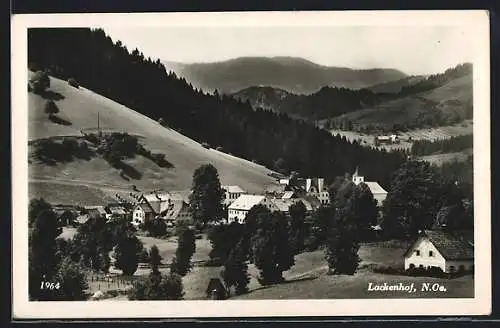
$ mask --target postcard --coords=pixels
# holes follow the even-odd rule
[[[474,10],[470,11],[269,12],[78,14],[13,15],[12,24],[13,317],[17,319],[44,319],[373,316],[462,316],[490,314],[491,306],[489,12]]]

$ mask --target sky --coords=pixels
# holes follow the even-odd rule
[[[473,41],[474,37],[472,30],[457,26],[334,26],[320,27],[316,26],[290,27],[277,26],[259,27],[216,27],[181,26],[159,27],[104,27],[105,32],[115,41],[120,40],[130,51],[137,47],[148,58],[185,63],[202,62],[215,62],[245,56],[282,56],[301,57],[322,65],[362,69],[373,68],[394,68],[411,75],[439,73],[460,63],[473,61],[474,51]]]

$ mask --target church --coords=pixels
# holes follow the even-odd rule
[[[365,183],[369,188],[372,193],[374,198],[377,202],[377,206],[382,206],[383,201],[386,199],[387,195],[387,191],[382,188],[379,184],[380,183],[376,182],[365,181],[363,176],[359,175],[358,168],[356,168],[356,170],[352,176],[352,181],[355,185],[359,185],[361,183]]]

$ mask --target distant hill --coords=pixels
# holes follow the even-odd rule
[[[288,92],[299,94],[308,94],[313,93],[325,86],[333,86],[357,89],[404,78],[406,74],[398,70],[381,68],[360,70],[340,67],[332,67],[319,65],[302,58],[290,57],[242,57],[221,62],[185,64],[170,62],[164,62],[165,67],[173,71],[179,76],[183,77],[196,88],[200,88],[206,91],[212,91],[216,89],[221,93],[234,93],[240,90],[255,86],[262,86],[282,89]]]
[[[460,65],[441,74],[436,74],[410,86],[403,87],[395,98],[375,106],[368,107],[344,114],[334,119],[338,126],[342,125],[342,122],[349,121],[355,126],[378,126],[391,129],[395,126],[402,128],[418,128],[426,126],[437,126],[455,124],[467,119],[471,119],[473,111],[473,85],[472,64]]]
[[[386,82],[374,85],[366,88],[375,93],[399,93],[404,87],[408,87],[418,83],[427,77],[421,75],[416,76],[409,76],[398,80]]]
[[[163,188],[167,190],[185,190],[191,187],[193,171],[201,164],[212,163],[218,170],[222,183],[238,185],[250,192],[259,192],[275,181],[270,175],[271,171],[262,166],[213,149],[207,149],[197,142],[169,128],[162,127],[159,123],[135,111],[82,87],[78,89],[69,86],[67,82],[51,77],[50,93],[62,99],[55,101],[60,111],[57,115],[65,124],[52,122],[44,112],[44,106],[47,100],[33,93],[28,93],[28,116],[29,138],[33,143],[42,138],[54,138],[60,136],[69,136],[82,137],[81,130],[96,128],[99,114],[100,127],[107,131],[125,132],[139,136],[139,142],[152,151],[165,154],[166,159],[173,165],[169,168],[162,168],[149,159],[138,155],[133,159],[125,161],[140,173],[140,178],[127,180],[121,177],[118,170],[113,168],[101,157],[94,157],[89,160],[76,159],[71,162],[49,165],[33,160],[29,166],[30,174],[30,195],[42,197],[54,202],[84,202],[103,201],[102,191],[112,195],[121,190],[130,192],[132,184],[143,190],[149,190]],[[30,148],[30,155],[34,150],[33,144]],[[63,194],[57,193],[60,189],[64,190]]]
[[[378,125],[386,127],[391,124],[406,125],[410,128],[419,128],[435,125],[448,125],[458,123],[466,119],[470,119],[472,114],[472,65],[464,64],[449,69],[442,73],[428,76],[414,76],[373,86],[368,88],[354,90],[345,88],[325,87],[310,95],[296,95],[277,88],[265,87],[251,87],[232,94],[232,96],[242,101],[248,101],[254,108],[259,107],[312,121],[322,121],[332,117],[330,129],[339,129],[349,125],[342,122],[350,121],[355,125]]]
[[[251,87],[235,93],[232,96],[242,101],[248,101],[254,108],[258,107],[276,112],[283,113],[295,118],[300,118],[305,120],[314,121],[337,116],[369,106],[373,106],[382,102],[389,97],[384,94],[377,94],[367,89],[352,90],[347,88],[325,87],[314,93],[309,95],[298,95],[290,93],[280,89],[268,87]]]

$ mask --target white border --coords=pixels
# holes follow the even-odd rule
[[[328,316],[342,315],[346,316],[417,315],[485,315],[491,313],[491,285],[490,148],[489,19],[487,11],[416,11],[342,12],[253,12],[224,13],[100,14],[53,14],[15,15],[12,19],[12,118],[13,262],[13,317],[20,319],[89,318],[181,318],[185,317]],[[28,302],[28,235],[27,210],[28,206],[27,119],[26,79],[27,73],[27,27],[48,27],[137,26],[264,26],[371,26],[460,26],[473,30],[476,37],[470,46],[477,50],[474,62],[474,172],[475,220],[475,298],[467,299],[389,299],[297,300],[247,301],[237,300],[215,301],[169,301],[71,302]]]

